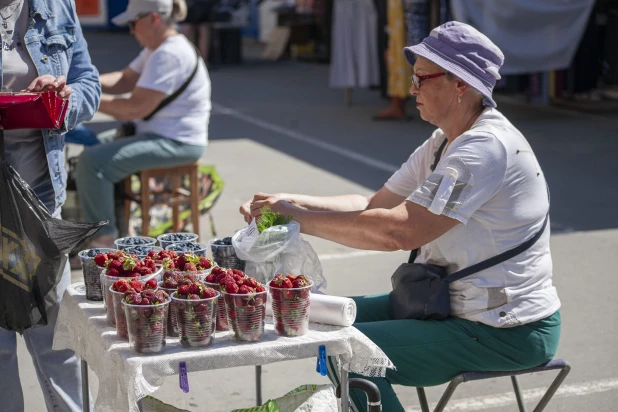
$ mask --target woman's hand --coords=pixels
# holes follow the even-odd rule
[[[280,195],[276,194],[256,193],[252,199],[244,203],[240,208],[240,212],[244,217],[245,220],[248,224],[254,218],[258,219],[261,215],[261,209],[268,206],[272,211],[281,213],[283,215],[288,215],[293,216],[293,212],[297,211],[298,209]]]
[[[32,82],[24,91],[29,92],[41,92],[53,90],[58,94],[58,96],[64,99],[68,99],[72,91],[72,87],[66,84],[67,80],[65,76],[54,77],[54,76],[47,74],[37,77]]]

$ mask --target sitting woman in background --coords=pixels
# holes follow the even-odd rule
[[[184,19],[187,10],[183,0],[163,1],[131,0],[126,11],[112,20],[117,26],[129,25],[132,33],[145,49],[122,71],[103,74],[99,77],[103,93],[119,96],[129,92],[131,97],[102,96],[99,111],[124,121],[135,121],[135,133],[114,139],[115,130],[98,136],[105,143],[86,147],[80,156],[76,171],[76,182],[85,221],[109,221],[90,242],[89,247],[110,247],[118,236],[114,203],[114,184],[141,170],[194,163],[203,155],[207,142],[207,132],[211,107],[210,97],[211,91],[209,77],[203,61],[187,38],[176,30],[176,23]],[[159,108],[151,119],[144,120]]]
[[[444,320],[397,319],[389,294],[354,297],[358,311],[354,326],[380,347],[395,365],[396,370],[387,370],[385,378],[369,378],[379,386],[384,412],[404,412],[391,384],[421,387],[443,384],[462,372],[518,370],[537,366],[552,359],[557,350],[561,332],[560,301],[552,280],[552,261],[550,249],[550,227],[547,221],[549,202],[545,177],[527,140],[496,108],[492,95],[504,58],[499,48],[473,27],[457,22],[449,22],[437,27],[420,44],[405,48],[405,56],[414,67],[412,93],[422,119],[438,127],[376,194],[368,197],[357,195],[318,197],[288,194],[271,195],[259,193],[240,208],[247,221],[258,215],[263,207],[291,216],[299,223],[302,232],[355,248],[388,251],[419,249],[414,263],[440,265],[449,275],[516,248],[531,239],[533,244],[515,256],[449,284],[450,316]],[[350,392],[355,411],[366,411],[366,395],[354,388]],[[337,369],[329,359],[329,378],[338,384]]]

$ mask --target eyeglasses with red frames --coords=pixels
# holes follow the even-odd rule
[[[441,73],[436,73],[423,76],[418,76],[414,73],[411,78],[414,85],[419,90],[423,81],[428,79],[440,77],[446,75],[446,73],[444,72],[439,72]]]

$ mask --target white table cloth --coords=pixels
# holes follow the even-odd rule
[[[128,341],[117,337],[116,330],[107,324],[103,303],[86,300],[84,283],[77,283],[69,286],[61,301],[53,345],[53,349],[71,349],[83,360],[87,362],[99,378],[99,390],[95,407],[95,411],[137,411],[139,399],[155,392],[168,376],[179,374],[179,361],[185,361],[189,372],[242,366],[263,365],[281,361],[317,357],[319,345],[325,345],[328,356],[337,356],[347,371],[369,376],[384,376],[387,368],[394,367],[382,350],[354,327],[341,327],[311,323],[309,332],[302,337],[287,338],[276,335],[271,318],[267,317],[265,334],[262,341],[253,343],[237,343],[231,339],[228,332],[217,332],[213,345],[207,348],[190,350],[181,347],[178,338],[167,338],[167,346],[163,353],[155,355],[139,355],[130,350]]]

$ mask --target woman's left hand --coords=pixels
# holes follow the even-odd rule
[[[55,90],[58,96],[64,99],[68,99],[72,91],[72,87],[66,84],[67,80],[65,76],[54,77],[53,75],[45,74],[34,79],[30,85],[24,91],[31,92],[41,92]]]
[[[261,208],[268,207],[273,211],[285,216],[294,216],[300,209],[289,202],[284,200],[279,196],[263,193],[255,194],[250,207],[252,216],[257,219],[261,216]]]

